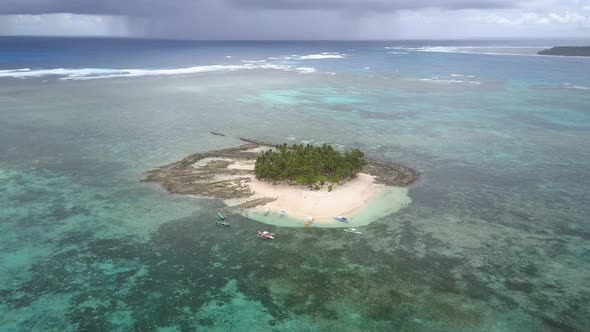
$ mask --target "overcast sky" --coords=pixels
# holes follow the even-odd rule
[[[590,0],[230,0],[0,0],[0,35],[86,35],[143,37],[189,39],[381,39],[426,38],[450,39],[457,38],[530,37],[590,37]]]

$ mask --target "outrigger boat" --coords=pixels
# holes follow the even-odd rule
[[[223,227],[230,227],[230,224],[226,222],[221,221],[217,221],[216,224],[217,225]]]
[[[359,235],[363,233],[359,231],[355,228],[347,228],[349,229],[344,229],[345,232],[347,232],[355,234],[359,234]]]
[[[221,221],[224,221],[225,220],[225,216],[221,213],[217,213],[216,217]]]
[[[262,231],[258,230],[258,237],[265,240],[269,239],[272,240],[274,239],[274,234],[271,233],[267,231]]]
[[[342,216],[338,216],[334,218],[336,220],[342,222],[347,222],[350,220],[346,217]]]

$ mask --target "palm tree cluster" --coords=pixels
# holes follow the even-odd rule
[[[302,185],[311,185],[316,189],[328,182],[333,183],[341,183],[356,176],[364,167],[367,163],[363,152],[358,149],[353,149],[343,153],[336,150],[331,146],[326,144],[319,146],[295,144],[290,147],[286,144],[276,146],[276,150],[267,150],[257,157],[255,165],[255,178],[278,182],[285,181]]]

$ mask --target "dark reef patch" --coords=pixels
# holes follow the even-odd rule
[[[419,330],[418,320],[437,321],[437,330],[478,330],[485,317],[477,308],[478,303],[493,303],[504,310],[516,310],[520,305],[485,276],[494,271],[494,275],[520,274],[515,280],[506,280],[505,287],[528,296],[539,296],[532,283],[521,282],[523,275],[539,275],[538,267],[531,263],[511,267],[485,265],[488,270],[473,269],[461,255],[444,253],[448,246],[423,230],[404,213],[396,217],[396,224],[386,218],[366,227],[365,237],[350,237],[347,233],[332,229],[308,229],[265,227],[278,234],[276,242],[261,241],[254,236],[261,225],[238,215],[230,215],[232,227],[222,230],[215,226],[214,209],[165,223],[152,236],[148,242],[135,242],[131,237],[123,239],[96,239],[85,231],[71,232],[61,243],[63,248],[73,248],[54,253],[50,260],[33,265],[32,280],[15,289],[2,291],[3,304],[13,308],[28,306],[46,295],[66,293],[71,294],[66,320],[79,330],[105,330],[120,329],[154,331],[158,328],[173,326],[183,331],[215,329],[222,318],[201,311],[209,306],[219,311],[233,303],[237,293],[227,291],[227,284],[233,284],[241,298],[263,307],[269,319],[261,324],[278,330],[295,317],[315,322],[319,329],[337,326],[354,312],[359,321],[349,323],[348,330]],[[543,317],[546,328],[575,330],[585,299],[580,297],[577,303],[572,302],[560,318]],[[129,313],[128,322],[112,321],[111,316]],[[31,330],[41,325],[27,325]]]

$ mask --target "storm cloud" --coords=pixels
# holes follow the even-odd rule
[[[2,0],[0,7],[0,14],[9,15],[26,15],[59,14],[66,13],[71,14],[98,15],[135,16],[158,16],[184,9],[190,9],[196,1],[183,0],[179,1],[153,0],[46,0]]]
[[[198,9],[203,0],[128,0],[124,1],[116,0],[2,0],[0,7],[0,14],[31,14],[35,15],[60,13],[137,16],[157,16],[168,13]],[[453,10],[462,9],[477,9],[500,8],[514,6],[515,1],[503,0],[416,0],[412,1],[402,0],[219,0],[226,2],[233,7],[260,10],[313,10],[336,11],[395,11],[407,9],[437,8]]]
[[[488,36],[547,36],[551,34],[567,36],[583,35],[590,32],[590,12],[581,0],[341,0],[0,0],[0,35],[26,34],[107,35],[171,38],[206,39],[343,39],[444,38]]]
[[[385,11],[389,12],[401,10],[411,10],[429,8],[436,8],[452,10],[465,9],[476,9],[499,8],[510,7],[514,6],[515,2],[506,0],[416,0],[412,1],[394,0],[306,0],[228,0],[235,6],[244,8],[263,9],[294,10],[325,10],[329,11],[334,10],[355,11],[359,12],[376,11],[380,12]]]

